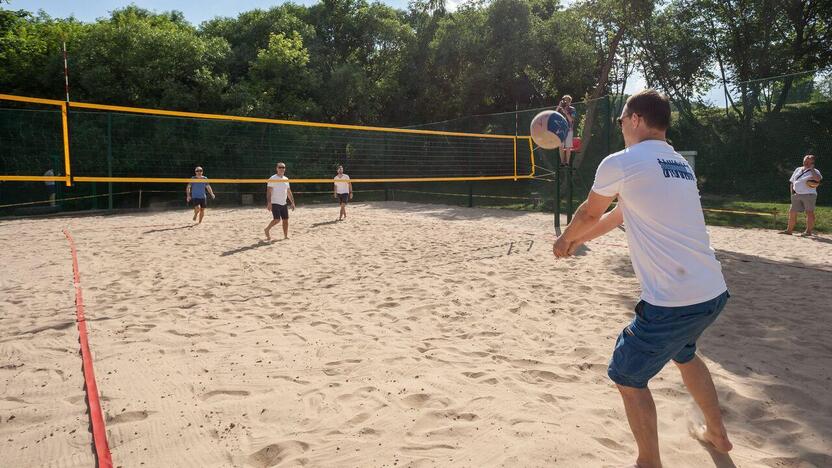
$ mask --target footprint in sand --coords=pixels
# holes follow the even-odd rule
[[[436,397],[432,395],[423,393],[418,393],[409,395],[403,398],[402,401],[405,405],[414,408],[422,408],[426,407],[433,408],[447,408],[450,404],[450,400],[442,397]]]
[[[533,370],[526,371],[522,371],[521,374],[522,375],[521,379],[529,383],[554,382],[569,383],[577,381],[578,377],[571,375],[560,375],[549,371]]]
[[[611,439],[604,437],[593,437],[595,440],[605,447],[619,452],[621,451],[625,451],[629,448]]]
[[[141,411],[134,411],[126,412],[119,414],[115,416],[107,416],[106,421],[107,425],[114,425],[122,423],[141,421],[147,418],[151,414],[155,412],[151,411],[143,410]]]
[[[246,396],[250,395],[250,391],[240,390],[215,390],[203,394],[201,398],[204,400],[210,399],[210,398],[218,395],[241,396]]]
[[[276,466],[285,460],[296,457],[306,452],[309,448],[309,444],[304,442],[291,440],[268,445],[249,456],[249,463],[258,468],[266,468]]]

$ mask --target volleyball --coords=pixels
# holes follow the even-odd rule
[[[532,121],[530,128],[530,133],[531,137],[537,146],[544,149],[554,149],[559,147],[566,138],[569,128],[569,124],[565,117],[556,111],[551,110],[547,110],[536,115]]]

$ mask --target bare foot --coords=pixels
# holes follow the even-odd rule
[[[271,240],[270,234],[268,229],[265,229],[264,232],[265,232],[266,240],[269,241]]]
[[[727,453],[734,447],[728,438],[728,437],[726,432],[716,433],[709,431],[706,425],[702,424],[691,428],[691,434],[693,437],[701,442],[710,446],[722,453]]]
[[[787,230],[783,231],[779,231],[778,234],[791,235],[792,235],[792,232]]]
[[[197,214],[194,214],[193,218],[191,219],[194,221],[198,220],[197,219]]]

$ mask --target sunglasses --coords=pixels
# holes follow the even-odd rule
[[[620,117],[616,119],[617,124],[619,128],[623,128],[623,120],[633,115],[637,115],[639,116],[641,115],[636,113],[632,113],[630,114],[623,116],[625,117]]]
[[[204,171],[202,170],[197,170],[194,172],[199,172],[200,173]]]
[[[285,166],[278,166],[277,169],[284,169],[287,167]]]

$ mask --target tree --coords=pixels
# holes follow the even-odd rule
[[[215,111],[221,110],[221,97],[228,80],[219,67],[229,50],[227,42],[221,38],[205,38],[198,35],[195,29],[186,23],[179,13],[156,14],[133,6],[112,12],[112,17],[90,25],[86,33],[79,38],[71,56],[72,66],[79,98],[90,101],[173,109]]]

